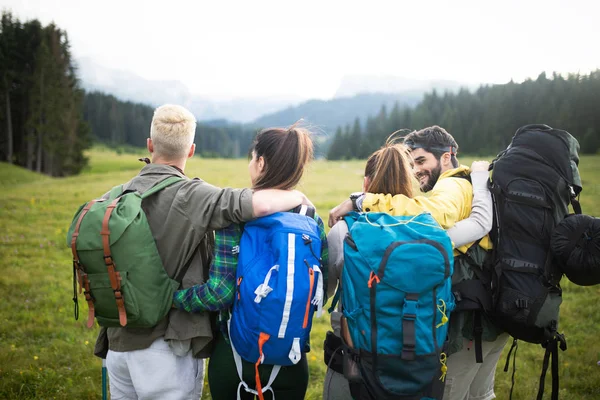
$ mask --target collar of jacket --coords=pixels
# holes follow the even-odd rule
[[[139,175],[173,175],[181,177],[187,177],[182,170],[175,166],[163,164],[150,163],[144,166],[140,171]]]
[[[439,178],[440,179],[451,177],[455,177],[463,175],[469,175],[470,173],[470,168],[466,166],[462,165],[459,166],[459,167],[448,170],[441,174]]]

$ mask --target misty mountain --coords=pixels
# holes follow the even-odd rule
[[[251,121],[265,114],[272,113],[305,100],[297,96],[278,96],[243,98],[228,99],[204,97],[192,94],[186,85],[180,81],[170,80],[162,81],[145,79],[131,72],[107,68],[94,63],[90,58],[82,58],[77,61],[78,73],[83,87],[87,92],[98,91],[113,95],[122,100],[147,104],[154,107],[167,103],[177,103],[191,110],[198,120],[212,120],[223,119],[243,123]]]
[[[349,97],[361,93],[422,93],[430,92],[434,89],[440,92],[448,91],[455,92],[461,88],[476,89],[480,84],[469,84],[448,80],[423,80],[406,78],[398,76],[372,75],[351,75],[344,76],[333,98]]]
[[[363,124],[368,117],[376,115],[384,104],[388,110],[397,102],[401,105],[412,107],[421,100],[423,92],[417,91],[400,93],[363,93],[348,97],[336,98],[329,100],[310,100],[295,106],[289,107],[275,113],[269,114],[255,120],[254,124],[264,127],[273,126],[287,126],[302,118],[310,126],[316,128],[317,132],[322,131],[331,135],[337,127],[352,123],[358,116]]]

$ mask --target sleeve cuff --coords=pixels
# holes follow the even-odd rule
[[[360,213],[361,210],[362,212],[363,210],[363,202],[365,198],[365,196],[364,194],[358,197],[357,198],[355,202],[356,203],[356,207]]]
[[[473,190],[486,190],[487,188],[487,182],[489,178],[489,172],[485,171],[477,171],[471,173],[471,181],[473,188]]]
[[[242,193],[240,199],[240,203],[242,219],[244,221],[249,221],[255,219],[256,217],[254,214],[253,202],[252,197],[253,199],[253,193],[251,189],[246,188],[242,190]]]

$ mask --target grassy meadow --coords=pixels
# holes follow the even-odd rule
[[[101,399],[101,361],[92,355],[97,329],[85,328],[87,304],[79,297],[80,321],[73,319],[71,254],[65,243],[65,234],[78,205],[102,194],[113,186],[128,180],[143,166],[134,155],[95,149],[89,153],[90,167],[79,176],[59,179],[46,177],[4,163],[0,164],[0,352],[0,399]],[[600,307],[600,287],[581,287],[571,284],[565,278],[563,282],[564,294],[560,326],[568,341],[568,351],[560,353],[560,398],[564,400],[600,399]],[[312,164],[299,188],[310,197],[325,221],[329,210],[352,192],[361,189],[364,161],[333,162],[317,161]],[[188,163],[187,176],[198,176],[217,186],[245,187],[249,185],[246,160],[209,160],[194,158]],[[517,369],[514,399],[535,399],[544,350],[539,346],[520,343],[516,363]],[[313,352],[309,353],[310,381],[307,399],[320,399],[325,368],[322,359],[322,343],[328,328],[328,316],[326,312],[321,319],[315,319],[312,337]],[[582,157],[580,171],[585,184],[581,200],[584,212],[600,217],[600,175],[600,156]],[[508,345],[498,367],[496,390],[499,399],[507,399],[510,388],[510,374],[502,371]],[[550,398],[551,377],[548,372],[545,398]],[[460,162],[469,165],[471,160],[464,157]],[[204,398],[211,398],[207,390]]]

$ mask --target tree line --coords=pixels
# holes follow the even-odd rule
[[[124,145],[145,148],[154,109],[146,105],[120,101],[113,96],[96,92],[85,93],[78,80],[76,66],[72,57],[67,33],[53,24],[44,26],[37,20],[21,22],[9,12],[3,12],[0,21],[0,160],[53,176],[65,176],[79,173],[88,163],[83,151],[97,141],[113,146]],[[257,130],[243,125],[214,122],[214,124],[198,124],[196,142],[199,153],[206,157],[244,157]]]
[[[67,33],[53,24],[42,26],[37,19],[22,23],[7,12],[3,12],[0,21],[0,128],[0,153],[5,161],[54,176],[64,176],[78,173],[87,163],[82,151],[90,145],[90,135],[89,128],[82,117],[81,109],[84,93],[80,87],[72,61]]]
[[[150,136],[150,127],[154,108],[142,104],[122,101],[111,95],[98,92],[92,92],[85,94],[83,108],[83,118],[89,123],[95,139],[112,147],[123,145],[138,147],[146,147],[146,139]],[[197,148],[197,153],[204,157],[212,157],[235,158],[245,156],[257,131],[253,128],[239,124],[232,124],[221,121],[215,121],[211,123],[197,123],[195,141]]]
[[[419,129],[433,125],[440,125],[453,135],[459,144],[461,153],[486,155],[498,153],[508,145],[515,131],[523,125],[534,123],[544,123],[556,128],[567,130],[579,140],[582,153],[596,154],[600,147],[600,69],[586,75],[570,74],[565,77],[555,72],[549,79],[544,72],[534,80],[529,79],[520,84],[512,82],[500,85],[484,85],[474,92],[463,89],[456,93],[440,94],[435,90],[425,95],[422,101],[414,108],[402,107],[397,104],[390,110],[383,106],[377,115],[369,117],[364,124],[357,118],[353,124],[337,128],[327,154],[328,159],[334,160],[366,157],[382,145],[389,134],[400,129]]]
[[[2,12],[0,24],[0,159],[36,171],[55,176],[66,176],[80,172],[88,163],[83,153],[95,140],[113,146],[145,147],[154,109],[146,105],[121,101],[110,95],[96,92],[86,93],[81,89],[72,57],[67,33],[53,24],[43,26],[37,19],[21,23],[8,12]],[[564,76],[554,73],[549,79],[545,73],[519,84],[512,82],[502,85],[485,85],[473,92],[463,89],[455,93],[431,91],[414,107],[396,104],[391,109],[383,105],[378,114],[367,118],[364,124],[357,117],[352,125],[338,127],[332,139],[321,135],[316,140],[317,154],[324,150],[329,160],[365,158],[382,144],[390,133],[403,128],[411,130],[436,124],[444,127],[457,139],[462,153],[493,155],[505,148],[518,127],[531,123],[543,123],[569,131],[580,140],[582,153],[596,153],[600,147],[600,69],[587,75],[575,74]],[[232,158],[245,156],[257,131],[257,125],[230,124],[226,121],[198,122],[196,138],[197,150],[202,156]]]

